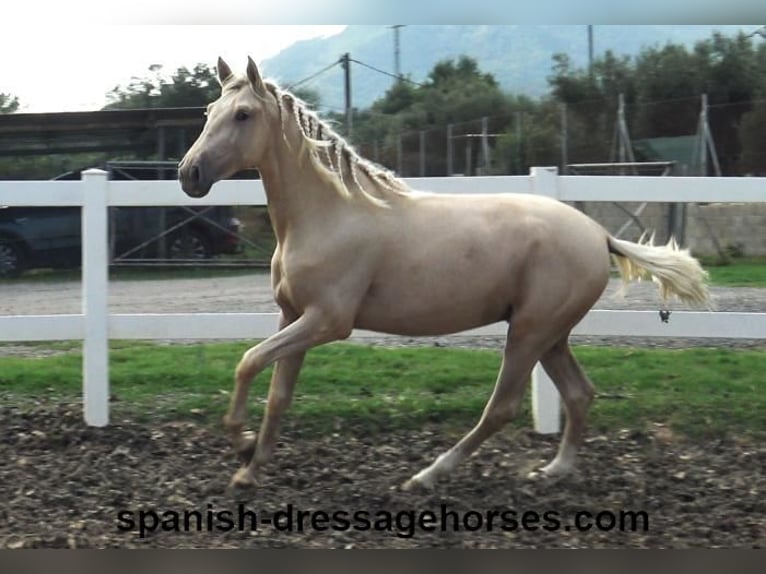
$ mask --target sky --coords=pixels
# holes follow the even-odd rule
[[[20,112],[35,112],[88,111],[102,108],[107,102],[106,94],[119,85],[127,85],[133,77],[150,76],[149,66],[162,64],[162,71],[171,74],[180,66],[192,67],[199,62],[214,65],[220,54],[235,71],[243,71],[249,54],[258,64],[300,39],[338,34],[346,26],[334,25],[257,25],[249,26],[215,25],[69,25],[63,26],[46,25],[35,27],[0,25],[0,93],[9,93],[19,98],[21,105]]]
[[[766,24],[766,3],[762,0],[648,0],[630,3],[607,0],[543,0],[512,2],[505,0],[367,0],[214,0],[210,1],[178,0],[14,0],[5,3],[0,14],[0,93],[11,93],[19,98],[24,112],[78,111],[99,109],[107,103],[106,94],[118,85],[127,85],[133,77],[145,77],[151,65],[160,64],[168,75],[180,66],[191,67],[198,63],[214,64],[220,54],[234,69],[243,68],[248,54],[260,63],[298,40],[340,32],[345,26],[330,24],[340,21],[350,24],[561,24]]]

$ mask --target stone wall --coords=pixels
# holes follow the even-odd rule
[[[737,254],[747,256],[766,256],[766,203],[744,204],[728,204],[716,203],[707,205],[691,204],[687,207],[686,242],[695,252],[704,255],[713,255],[718,251],[713,237],[717,240],[719,246],[731,254]]]
[[[717,203],[711,204],[687,204],[682,244],[698,256],[717,256],[719,249],[728,253],[749,256],[766,256],[766,202],[751,204]],[[609,232],[614,234],[627,222],[632,220],[627,212],[634,213],[641,206],[641,202],[628,202],[616,204],[609,202],[579,202],[575,205],[605,227]],[[656,233],[656,243],[666,242],[670,229],[671,205],[663,203],[648,203],[638,218],[645,229]],[[641,235],[641,229],[634,221],[620,236],[625,239],[635,240]]]

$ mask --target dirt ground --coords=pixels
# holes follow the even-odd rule
[[[298,429],[287,428],[259,489],[246,493],[227,493],[227,482],[238,465],[217,428],[191,422],[169,422],[154,426],[123,420],[101,430],[83,426],[79,405],[0,406],[0,547],[272,547],[371,548],[454,547],[482,548],[553,547],[766,547],[766,446],[721,440],[694,445],[659,425],[644,433],[615,430],[607,436],[589,434],[577,474],[556,483],[530,481],[525,474],[555,453],[556,439],[513,428],[493,439],[432,492],[402,492],[398,485],[450,445],[457,435],[432,429],[369,435],[353,427],[335,429],[324,437],[302,438]],[[303,532],[297,532],[297,511],[362,512],[381,519],[383,531],[365,529],[363,521],[345,531],[343,522],[317,522],[318,531],[306,520]],[[600,518],[599,526],[609,527],[620,511],[646,512],[648,529],[642,519],[632,528],[580,531],[574,523],[576,512],[612,512]],[[270,517],[282,528],[287,528],[286,511],[292,506],[293,532],[285,532],[260,522],[255,531],[246,517],[243,530],[214,518],[209,531],[206,516],[225,511],[239,517],[240,506],[261,518]],[[411,527],[413,512],[432,511],[436,521],[425,523],[434,532]],[[180,517],[192,510],[204,516],[201,532],[193,519],[187,532]],[[140,535],[139,511],[144,511],[144,533]],[[496,512],[490,530],[487,513]],[[447,531],[440,531],[443,511]]]
[[[690,441],[657,424],[645,433],[615,429],[606,436],[589,433],[577,474],[555,483],[529,481],[525,474],[554,456],[558,439],[512,429],[493,439],[431,493],[401,492],[398,485],[450,446],[466,429],[427,428],[413,433],[400,430],[372,435],[359,428],[331,425],[325,437],[311,437],[288,425],[259,490],[234,495],[225,489],[237,464],[218,427],[189,421],[152,424],[122,419],[101,430],[83,425],[80,404],[13,405],[0,403],[0,548],[79,547],[281,547],[360,548],[467,547],[517,548],[522,547],[766,547],[766,445],[745,440]],[[267,275],[166,281],[116,281],[110,284],[111,312],[275,312]],[[78,313],[81,307],[79,282],[0,284],[0,314]],[[712,289],[719,310],[763,311],[766,306],[766,289]],[[614,297],[618,284],[613,281],[597,308],[657,309],[656,288],[652,285],[633,285],[625,299]],[[717,345],[764,348],[764,341],[580,339],[580,343],[667,346]],[[644,530],[643,515],[636,515],[638,529],[579,530],[574,521],[580,510],[599,515],[604,528],[623,511],[644,512],[649,526]],[[497,337],[369,341],[389,345],[439,345],[500,348]],[[38,346],[0,345],[0,354],[44,355],[54,351]],[[324,521],[321,512],[367,513],[368,522]],[[299,533],[297,511],[315,512],[317,530],[307,521]],[[290,508],[294,531],[282,532]],[[253,529],[248,512],[256,512],[258,529]],[[411,526],[420,516],[426,528]],[[198,532],[195,511],[204,522]],[[238,514],[247,518],[239,529]],[[277,525],[260,523],[270,517]],[[447,529],[441,532],[442,513]]]

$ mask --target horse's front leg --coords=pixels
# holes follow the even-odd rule
[[[286,356],[276,361],[269,388],[268,410],[277,420],[281,414],[289,405],[296,382],[305,357],[305,351]],[[248,384],[236,384],[235,392],[232,396],[228,412],[224,419],[224,424],[229,435],[233,446],[243,463],[248,463],[254,455],[256,450],[257,436],[253,431],[242,431],[245,421]],[[282,311],[279,318],[279,331],[283,330],[294,321],[294,317],[289,315]],[[276,433],[275,424],[266,429],[262,428],[259,436],[263,437],[266,430],[268,435]],[[263,418],[264,422],[271,418]]]
[[[253,485],[257,482],[259,466],[266,462],[270,456],[276,441],[279,422],[282,414],[289,404],[305,353],[309,348],[348,336],[350,329],[340,327],[341,322],[319,309],[311,308],[291,324],[284,316],[280,321],[284,328],[244,354],[236,370],[234,391],[228,412],[224,419],[224,424],[236,450],[246,455],[252,450],[255,439],[251,433],[243,433],[246,416],[246,404],[249,385],[255,376],[273,362],[278,361],[270,386],[267,404],[254,455],[232,478],[232,485],[239,487]]]

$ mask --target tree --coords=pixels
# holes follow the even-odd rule
[[[106,96],[110,102],[104,109],[122,109],[176,107],[203,107],[220,96],[220,87],[215,69],[204,64],[198,64],[191,70],[185,67],[178,68],[168,81],[161,73],[161,66],[154,66],[149,70],[151,74],[143,78],[135,78],[126,86],[117,86]]]
[[[760,100],[751,111],[743,115],[739,133],[739,140],[742,150],[739,167],[741,173],[762,176],[766,175],[766,101]]]
[[[697,43],[692,49],[672,44],[645,48],[634,58],[617,58],[608,52],[594,62],[592,72],[582,69],[574,69],[565,54],[554,57],[554,73],[549,79],[553,96],[567,105],[570,139],[570,160],[575,161],[602,161],[609,160],[616,117],[615,110],[619,92],[625,95],[626,113],[630,134],[635,139],[694,135],[697,129],[701,94],[707,94],[709,105],[709,122],[724,173],[736,173],[741,150],[739,132],[743,118],[752,108],[751,102],[766,82],[766,50],[762,47],[755,49],[752,40],[742,34],[730,38],[717,33],[710,38]],[[754,123],[755,115],[748,120]]]
[[[742,115],[738,136],[741,152],[739,167],[740,173],[757,175],[762,176],[766,175],[766,42],[761,41],[756,50],[753,65],[753,76],[755,80],[755,99],[752,110]]]
[[[439,61],[434,67],[423,84],[416,84],[408,79],[395,82],[382,98],[373,103],[370,109],[356,113],[354,117],[354,140],[363,150],[367,150],[373,142],[380,143],[385,151],[383,163],[393,167],[398,164],[397,150],[400,137],[408,143],[403,146],[403,164],[418,165],[420,133],[427,132],[427,167],[430,173],[446,173],[446,125],[473,122],[464,128],[471,132],[481,128],[474,125],[483,117],[493,117],[492,132],[504,129],[510,118],[509,101],[492,75],[481,71],[476,60],[463,55],[459,59]],[[471,149],[475,156],[481,148],[477,145]]]
[[[309,108],[315,110],[321,105],[321,98],[319,92],[315,89],[307,87],[299,87],[289,91],[294,95],[305,103],[306,103]]]
[[[558,165],[561,156],[560,143],[560,104],[551,98],[536,101],[523,96],[512,98],[513,119],[508,131],[499,137],[494,150],[496,158],[497,172],[501,174],[528,174],[530,165]]]
[[[107,96],[109,102],[104,109],[110,110],[150,108],[197,107],[202,108],[220,96],[220,86],[215,68],[203,64],[197,64],[191,70],[186,67],[180,67],[168,78],[162,72],[162,66],[151,66],[146,76],[141,78],[134,77],[127,86],[116,86]],[[174,130],[166,132],[166,149],[177,149],[185,147],[198,136],[198,132],[191,130]],[[153,147],[154,135],[147,132],[145,136],[147,147]],[[151,159],[156,156],[139,158],[142,159]]]
[[[4,93],[0,93],[0,113],[4,114],[13,113],[19,109],[20,103],[17,97],[16,97],[11,94]]]
[[[608,50],[604,55],[594,60],[591,70],[573,68],[569,57],[563,53],[554,55],[553,73],[549,78],[552,96],[559,102],[566,104],[569,130],[570,161],[575,162],[601,162],[609,158],[619,95],[623,94],[627,106],[633,104],[637,96],[637,82],[631,59],[626,56],[618,57]]]

